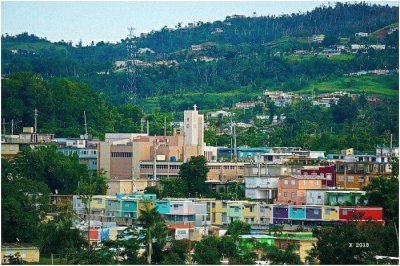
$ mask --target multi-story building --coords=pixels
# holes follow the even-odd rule
[[[263,147],[249,147],[243,146],[245,147],[238,147],[236,148],[237,156],[236,154],[236,159],[240,161],[253,161],[257,156],[257,154],[262,154],[271,152],[271,148]],[[233,159],[235,151],[235,149],[231,147],[217,147],[218,151],[218,159]]]
[[[208,224],[207,220],[208,215],[207,208],[207,203],[203,202],[194,202],[189,200],[181,199],[167,199],[160,202],[155,203],[156,208],[166,221],[167,223],[171,224],[192,223],[196,226],[204,226]]]
[[[340,205],[347,204],[356,205],[360,204],[360,200],[362,196],[366,194],[366,192],[364,191],[348,191],[335,190],[331,191],[326,191],[326,204],[329,205]]]
[[[313,205],[340,205],[347,204],[355,205],[359,204],[359,199],[360,201],[361,196],[365,195],[366,191],[348,190],[339,190],[317,189],[307,190],[306,204]]]
[[[335,187],[336,185],[336,174],[335,170],[336,170],[334,165],[330,165],[328,166],[304,166],[301,170],[300,175],[306,177],[317,177],[317,176],[321,177],[323,187]]]
[[[227,215],[228,201],[218,200],[216,200],[211,202],[210,215],[210,220],[212,225],[215,225],[220,226],[225,225],[228,223],[227,219]]]
[[[89,141],[85,139],[74,139],[60,138],[56,138],[52,141],[58,144],[58,151],[62,152],[66,156],[70,155],[77,154],[79,159],[80,163],[87,165],[88,169],[95,171],[99,170],[98,167],[98,143],[94,141]]]
[[[244,170],[244,163],[240,162],[208,162],[207,165],[209,169],[208,177],[207,178],[208,180],[221,181],[228,181],[241,179],[243,178]]]
[[[306,203],[307,190],[314,189],[322,189],[322,181],[320,177],[315,177],[317,178],[312,177],[294,176],[289,176],[287,177],[281,177],[278,182],[278,192],[277,203],[288,203],[296,205],[301,205]]]
[[[17,154],[25,148],[35,149],[36,148],[45,145],[53,145],[52,141],[54,137],[54,134],[49,134],[35,133],[33,127],[24,127],[22,133],[18,135],[2,135],[1,144],[1,154],[2,158],[10,159],[14,158]]]
[[[282,165],[274,165],[262,164],[246,164],[244,169],[245,183],[245,194],[247,198],[258,200],[264,200],[272,204],[277,197],[278,183],[279,177],[283,171]]]
[[[104,142],[99,142],[99,164],[98,168],[104,170],[111,183],[113,188],[122,187],[122,186],[115,183],[124,182],[124,189],[131,189],[125,193],[131,193],[135,191],[142,191],[147,185],[154,185],[161,177],[173,177],[177,175],[180,163],[185,162],[193,156],[204,155],[204,117],[198,113],[196,104],[193,110],[186,110],[184,113],[184,125],[183,129],[175,130],[173,136],[149,136],[148,133],[106,133]],[[110,194],[116,193],[113,190]]]

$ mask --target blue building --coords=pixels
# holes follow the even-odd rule
[[[97,167],[98,153],[96,148],[88,148],[68,147],[64,147],[62,148],[58,148],[58,151],[62,152],[66,156],[70,155],[77,154],[80,162],[87,165],[88,169],[91,170],[97,170]]]
[[[237,147],[237,158],[240,160],[245,160],[252,159],[256,158],[257,154],[263,154],[272,152],[272,149],[267,147]],[[232,158],[232,156],[234,153],[234,148],[226,147],[218,147],[217,152],[218,159],[222,159],[223,158],[228,159]]]

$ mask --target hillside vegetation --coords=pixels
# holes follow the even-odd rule
[[[85,46],[62,41],[55,43],[28,33],[22,33],[16,36],[2,36],[2,111],[7,122],[13,119],[27,125],[33,125],[33,109],[38,108],[40,112],[39,126],[41,130],[67,136],[78,136],[83,133],[83,111],[87,112],[90,134],[101,137],[106,132],[139,132],[142,117],[151,121],[151,134],[161,134],[164,117],[169,121],[181,119],[182,111],[191,108],[195,102],[202,112],[226,108],[238,114],[232,120],[249,123],[250,128],[239,133],[239,143],[245,145],[283,145],[311,147],[321,149],[340,149],[355,143],[353,131],[369,136],[367,141],[355,145],[361,149],[372,149],[391,133],[398,132],[397,113],[399,79],[398,70],[398,7],[360,3],[354,4],[338,3],[333,6],[324,5],[309,12],[276,16],[227,16],[224,20],[210,23],[197,22],[190,25],[179,24],[173,29],[164,27],[145,36],[135,38],[137,49],[137,100],[135,104],[129,103],[126,88],[126,69],[123,65],[126,58],[126,38],[115,44],[100,42]],[[266,89],[310,95],[338,91],[345,91],[362,95],[364,99],[371,95],[377,95],[382,98],[384,107],[364,103],[357,106],[357,116],[349,120],[334,120],[331,111],[312,106],[309,101],[299,106],[300,110],[271,106],[262,95]],[[208,142],[230,146],[229,125],[223,121],[211,121],[206,137]],[[250,108],[247,112],[233,108],[239,101],[263,101],[266,107]],[[272,124],[274,115],[282,115],[288,118],[276,124]],[[378,76],[370,74],[374,70],[390,70],[389,74]],[[254,115],[271,115],[267,122],[258,121]],[[311,112],[309,116],[297,116],[304,108]],[[313,35],[325,35],[324,40],[314,41]],[[326,119],[312,120],[319,117],[316,113],[326,113]],[[368,127],[363,123],[366,113],[370,115]],[[355,36],[357,32],[372,33],[365,37]],[[325,133],[336,140],[321,139]],[[353,49],[354,43],[364,48]],[[297,117],[295,125],[290,117]],[[241,134],[252,136],[241,138]]]

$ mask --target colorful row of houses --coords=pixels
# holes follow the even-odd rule
[[[191,224],[196,227],[211,226],[216,226],[223,227],[234,221],[242,221],[250,224],[254,226],[266,226],[274,224],[289,224],[318,225],[324,222],[343,222],[353,220],[374,220],[379,222],[383,222],[383,209],[380,207],[313,205],[304,205],[270,204],[264,202],[250,201],[237,201],[221,200],[202,198],[189,199],[173,198],[165,198],[161,200],[157,200],[155,194],[136,194],[132,195],[102,196],[94,196],[90,204],[91,214],[91,219],[98,220],[102,222],[114,222],[118,225],[127,225],[134,224],[140,216],[140,211],[145,209],[147,205],[155,208],[162,216],[168,224]],[[73,196],[73,206],[75,211],[79,214],[85,215],[88,212],[79,196]]]

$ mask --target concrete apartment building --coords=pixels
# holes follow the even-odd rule
[[[317,178],[297,176],[289,176],[287,177],[281,177],[278,182],[278,192],[277,203],[290,203],[296,205],[302,205],[306,204],[307,191],[313,189],[322,189],[322,182],[321,178]]]
[[[179,165],[194,156],[204,155],[204,116],[199,114],[196,105],[194,105],[194,110],[188,110],[184,111],[184,119],[183,128],[175,130],[173,136],[149,136],[148,133],[106,133],[104,142],[99,142],[99,168],[104,170],[109,180],[109,194],[115,194],[123,189],[125,193],[129,193],[137,191],[143,191],[146,186],[150,185],[154,185],[157,180],[164,177],[176,177],[179,170]]]

